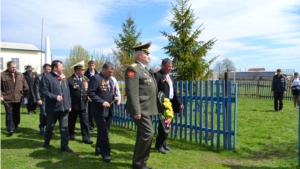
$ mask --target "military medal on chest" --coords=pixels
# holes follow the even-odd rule
[[[85,78],[83,81],[83,83],[86,91],[88,88],[88,84]]]
[[[101,82],[102,82],[102,86],[101,84],[100,87],[101,91],[106,92],[107,90],[107,84],[105,80],[103,78]]]
[[[149,84],[153,81],[150,79],[144,79],[144,83],[148,85],[151,85]]]

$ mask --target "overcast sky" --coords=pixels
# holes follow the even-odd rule
[[[138,29],[142,31],[141,41],[145,43],[152,41],[152,45],[150,48],[151,64],[160,64],[160,59],[170,57],[163,53],[166,52],[161,49],[168,44],[167,39],[162,36],[161,31],[172,33],[173,29],[169,25],[168,19],[172,19],[171,8],[171,3],[176,4],[175,0],[62,0],[58,1],[50,0],[1,0],[1,40],[7,42],[26,43],[33,44],[41,49],[41,37],[42,17],[44,21],[43,28],[43,45],[42,50],[45,50],[45,37],[49,36],[50,40],[51,52],[55,59],[65,60],[74,45],[79,44],[89,51],[98,50],[102,51],[105,55],[115,48],[114,40],[122,30],[122,22],[124,22],[129,14],[133,17]],[[218,55],[218,61],[227,58],[231,59],[235,64],[237,70],[244,71],[249,68],[264,68],[267,70],[275,70],[278,68],[300,70],[300,0],[252,0],[248,1],[240,0],[189,0],[195,15],[198,18],[194,27],[197,28],[202,24],[203,31],[198,40],[206,41],[213,38],[218,39],[213,48],[208,54],[207,59],[211,58]]]

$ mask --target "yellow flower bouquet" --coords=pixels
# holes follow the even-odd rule
[[[164,111],[158,114],[158,116],[163,127],[166,133],[168,133],[170,128],[171,128],[171,122],[174,116],[173,107],[172,109],[172,104],[168,98],[165,98],[165,96],[163,92],[159,92],[158,97],[159,100],[164,110]]]

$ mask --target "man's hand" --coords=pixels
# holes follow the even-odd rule
[[[70,113],[72,109],[70,107],[69,111]]]
[[[134,118],[138,120],[142,119],[141,118],[141,115],[135,115]]]
[[[42,100],[38,100],[37,103],[38,105],[42,105],[43,101],[42,103]]]
[[[286,91],[284,91],[284,94],[286,94]]]
[[[182,110],[184,110],[184,105],[182,103],[180,106],[181,111]]]
[[[62,96],[58,95],[57,97],[57,101],[60,102],[63,100]]]
[[[1,95],[0,99],[2,102],[4,100],[2,96]]]
[[[110,106],[110,104],[109,103],[105,101],[102,106],[106,108],[109,108]]]
[[[114,99],[114,101],[117,105],[121,105],[120,104],[119,100],[120,98],[116,96]]]

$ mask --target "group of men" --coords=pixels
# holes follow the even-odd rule
[[[17,129],[20,122],[20,106],[22,97],[28,98],[28,114],[36,112],[34,103],[40,106],[40,133],[44,135],[44,148],[50,148],[50,142],[56,121],[59,121],[59,125],[61,137],[61,151],[73,152],[68,145],[69,139],[75,139],[75,132],[74,132],[77,116],[79,116],[82,139],[83,143],[90,144],[94,143],[90,139],[90,131],[94,130],[92,118],[95,120],[97,127],[97,140],[95,148],[95,155],[101,155],[104,162],[111,162],[109,138],[108,135],[112,111],[111,107],[112,103],[120,104],[120,93],[117,85],[117,81],[112,76],[114,72],[114,65],[108,61],[103,65],[101,73],[96,71],[93,60],[88,63],[89,69],[85,70],[84,65],[78,64],[74,66],[74,73],[71,77],[66,78],[63,73],[63,64],[60,60],[55,60],[50,64],[44,64],[44,72],[39,76],[33,73],[31,67],[27,67],[24,75],[16,71],[16,64],[12,61],[7,63],[7,70],[1,73],[1,99],[12,106],[12,111],[7,110],[6,119],[6,123],[7,129],[10,135]],[[163,59],[161,70],[155,73],[148,71],[146,67],[150,60],[148,49],[152,42],[146,44],[134,47],[134,56],[136,61],[128,67],[125,73],[125,78],[127,101],[126,110],[133,119],[137,127],[137,137],[132,162],[132,169],[152,169],[146,165],[149,157],[153,136],[152,116],[164,112],[163,108],[157,97],[159,91],[164,92],[166,97],[171,100],[174,112],[177,113],[184,108],[179,99],[170,73],[172,69],[172,63],[170,59]],[[159,124],[157,137],[155,147],[160,153],[166,154],[171,148],[166,145],[167,134],[163,129],[162,124]],[[33,83],[31,78],[35,79]]]

